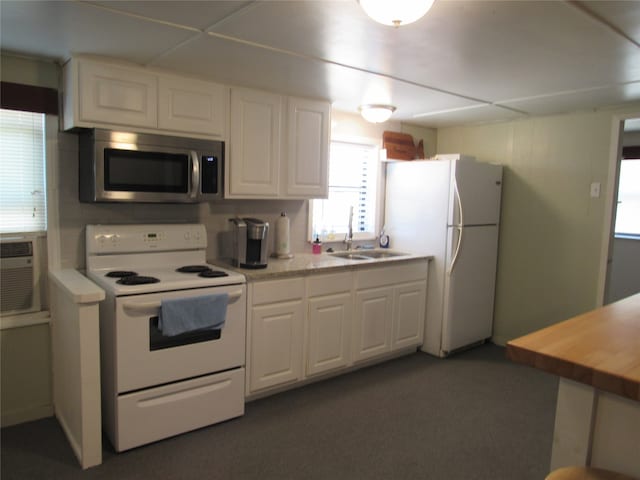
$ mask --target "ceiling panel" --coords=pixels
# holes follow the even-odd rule
[[[193,36],[192,32],[117,14],[81,3],[75,2],[40,1],[12,1],[2,0],[0,14],[0,40],[3,50],[7,50],[62,60],[73,54],[80,53],[110,56],[138,63],[145,63],[170,48]]]
[[[533,115],[564,113],[587,109],[597,108],[609,105],[618,105],[640,99],[640,82],[633,82],[628,84],[581,90],[573,92],[561,93],[540,97],[535,97],[502,102],[499,104],[528,112]]]
[[[427,115],[420,115],[413,118],[408,122],[415,124],[434,128],[461,125],[462,124],[474,124],[487,123],[525,118],[527,115],[508,109],[493,105],[477,105],[466,108],[456,109],[446,111],[434,112]]]
[[[418,22],[397,29],[376,24],[363,13],[356,0],[264,0],[184,1],[170,0],[24,1],[2,0],[0,6],[0,40],[3,51],[63,60],[74,54],[97,54],[174,70],[234,85],[241,85],[301,96],[328,98],[336,108],[355,112],[361,103],[391,103],[397,107],[394,119],[435,126],[461,122],[505,120],[527,114],[539,115],[639,101],[640,63],[640,1],[549,1],[437,0],[429,13]]]
[[[387,77],[367,74],[358,70],[299,56],[294,57],[277,51],[256,48],[251,46],[210,36],[205,36],[173,51],[154,62],[154,66],[175,70],[207,78],[213,78],[220,82],[269,90],[288,94],[328,99],[332,101],[335,107],[347,111],[356,111],[359,105],[365,103],[390,103],[399,107],[393,119],[411,119],[414,114],[426,111],[441,110],[473,105],[477,102],[416,86],[409,83],[396,81]]]
[[[106,1],[94,1],[89,3],[125,13],[141,16],[161,21],[182,25],[200,30],[204,30],[254,2],[251,1],[227,0],[203,1],[183,0],[179,2],[162,0],[150,0],[118,1],[108,0]]]
[[[628,36],[640,45],[640,11],[637,0],[592,0],[588,1],[582,1],[578,2],[582,7],[594,13],[619,30]]]
[[[544,94],[639,79],[640,75],[640,52],[637,47],[575,8],[562,2],[520,1],[438,1],[422,20],[398,29],[372,23],[354,2],[290,2],[270,1],[258,3],[254,8],[247,9],[215,28],[216,32],[360,68],[431,87],[436,86],[452,93],[490,102],[500,99]],[[290,18],[288,28],[273,28],[283,18]]]

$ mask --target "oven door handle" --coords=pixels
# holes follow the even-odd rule
[[[156,310],[161,308],[161,302],[134,302],[123,304],[123,308],[131,311],[140,312],[144,312]],[[232,292],[228,294],[228,303],[233,303],[237,301],[242,295],[242,290],[237,290],[239,291]]]

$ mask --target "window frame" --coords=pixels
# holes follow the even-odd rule
[[[359,136],[333,135],[329,142],[336,142],[358,144],[364,145],[376,148],[378,157],[377,162],[376,197],[374,200],[375,209],[374,216],[374,232],[358,232],[354,230],[353,235],[353,241],[358,242],[377,241],[382,225],[385,192],[384,189],[386,172],[381,140],[375,138]],[[313,207],[314,201],[312,199],[308,201],[308,216],[307,241],[310,243],[315,240],[313,229]],[[346,236],[348,232],[335,232],[334,237],[330,238],[320,239],[324,244],[331,244],[344,243]],[[332,161],[329,157],[329,169]],[[330,184],[327,189],[330,190]]]

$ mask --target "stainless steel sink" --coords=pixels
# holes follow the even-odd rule
[[[348,252],[340,252],[330,253],[328,254],[335,257],[342,258],[352,260],[371,260],[373,257],[364,256],[364,255],[360,253],[356,253],[347,251]]]
[[[352,260],[363,260],[382,259],[403,256],[410,255],[406,253],[381,250],[362,250],[357,252],[351,251],[347,251],[331,253],[329,255],[336,257],[341,258]]]
[[[375,259],[379,259],[396,257],[409,255],[410,254],[399,252],[388,251],[382,250],[374,250],[372,251],[363,251],[357,254],[360,255],[371,258]]]

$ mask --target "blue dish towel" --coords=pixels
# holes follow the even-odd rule
[[[212,295],[205,295],[194,297],[162,300],[159,316],[158,329],[166,336],[173,336],[190,331],[211,328],[222,328],[225,322],[226,313],[228,302],[228,295],[227,293]]]

